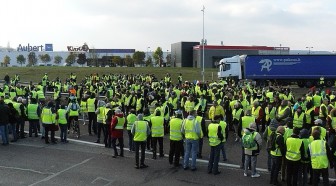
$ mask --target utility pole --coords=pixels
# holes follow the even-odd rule
[[[204,33],[204,17],[205,11],[205,7],[203,4],[203,7],[201,11],[203,12],[203,32],[202,47],[202,79],[203,83],[205,81],[204,74],[204,46],[205,42]]]

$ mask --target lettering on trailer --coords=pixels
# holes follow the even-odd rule
[[[75,46],[67,46],[68,51],[82,51],[86,52],[89,51],[89,48],[87,44],[83,44],[85,45],[79,47]]]
[[[301,59],[299,58],[276,58],[272,60],[270,59],[264,59],[260,60],[259,64],[263,64],[261,66],[261,70],[262,72],[265,68],[268,72],[272,70],[272,65],[279,66],[289,66],[301,63]]]
[[[33,51],[35,52],[39,51],[43,51],[43,45],[35,46],[31,46],[28,42],[28,45],[26,46],[24,46],[20,44],[19,45],[17,49],[17,51],[25,51],[29,52]]]

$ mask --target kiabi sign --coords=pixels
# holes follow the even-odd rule
[[[83,44],[85,45],[77,47],[75,46],[67,46],[68,51],[72,52],[75,51],[85,51],[85,52],[89,51],[89,48],[87,44]]]

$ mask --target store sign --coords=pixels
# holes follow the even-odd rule
[[[19,44],[18,49],[17,47],[17,51],[25,51],[30,52],[35,51],[33,52],[43,51],[43,45],[33,46],[31,46],[28,42],[28,45],[26,46]]]
[[[87,44],[85,44],[82,46],[77,47],[79,46],[67,46],[68,51],[72,52],[75,51],[82,51],[86,52],[89,51],[89,48]]]

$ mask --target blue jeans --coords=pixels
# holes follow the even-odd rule
[[[59,124],[60,130],[60,136],[61,142],[66,142],[67,140],[67,125],[65,124]]]
[[[218,144],[220,145],[215,146],[211,146],[211,150],[210,155],[208,166],[208,170],[209,174],[211,172],[216,173],[220,172],[218,170],[218,165],[220,157],[220,152],[224,145],[223,143]]]
[[[18,137],[17,138],[16,127],[16,123],[12,123],[10,124],[9,124],[11,132],[11,133],[13,136],[13,140],[16,141]]]
[[[245,155],[244,173],[248,174],[248,169],[250,162],[251,164],[251,169],[252,175],[255,175],[257,173],[256,168],[257,160],[257,156]]]
[[[8,144],[8,126],[6,123],[5,125],[1,124],[0,127],[0,131],[2,139],[3,144]]]
[[[191,168],[194,169],[196,168],[196,163],[197,155],[199,147],[199,140],[195,140],[187,139],[185,141],[185,146],[184,163],[184,168],[188,168],[189,166],[189,162],[190,154],[192,159],[191,164]]]

